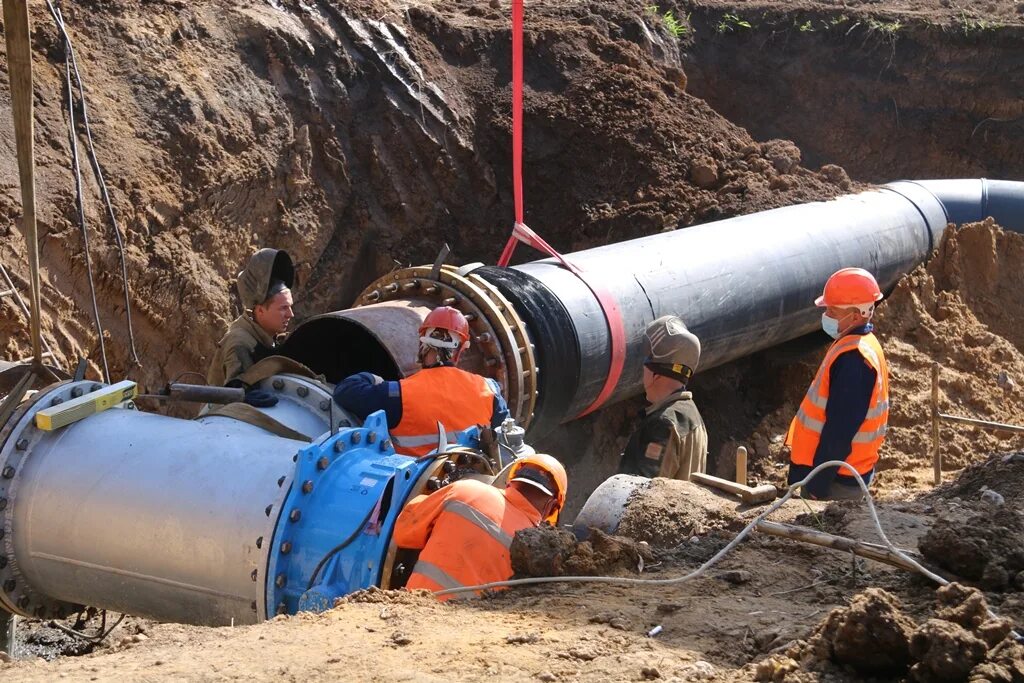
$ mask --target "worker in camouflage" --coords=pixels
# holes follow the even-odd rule
[[[233,321],[219,342],[207,374],[207,384],[219,386],[237,386],[247,389],[237,377],[258,361],[275,353],[279,337],[285,333],[293,317],[291,288],[294,282],[294,266],[288,254],[282,250],[264,248],[254,254],[245,269],[238,275],[237,288],[244,311]]]
[[[661,477],[688,480],[692,472],[706,472],[707,450],[707,431],[687,385],[700,360],[700,341],[677,316],[667,315],[654,320],[645,331],[651,353],[644,362],[643,382],[649,406],[645,411],[640,425],[630,437],[622,457],[619,472],[644,477]]]

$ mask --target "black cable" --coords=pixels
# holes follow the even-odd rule
[[[200,378],[202,381],[202,385],[207,385],[206,378],[205,376],[198,372],[192,371],[183,371],[168,383],[170,384],[177,383],[181,378],[187,375],[193,375]]]
[[[62,13],[47,0],[48,5],[63,36],[78,86],[83,125],[86,136],[88,154],[107,209],[118,250],[122,277],[128,336],[131,355],[136,365],[142,367],[136,350],[131,313],[131,299],[126,264],[123,236],[118,223],[105,181],[104,176],[95,151],[88,114],[84,83],[79,70],[72,42],[67,32]]]
[[[103,627],[106,621],[106,610],[103,610],[103,616],[99,634],[91,636],[81,633],[54,621],[53,625],[64,632],[79,638],[95,645],[100,643],[107,638],[110,634],[125,618],[127,614],[121,614],[120,618],[108,629],[104,631]]]
[[[325,564],[335,555],[346,547],[360,535],[365,528],[374,512],[378,509],[375,504],[359,525],[355,529],[352,534],[341,543],[330,550],[325,555],[316,566],[312,574],[306,590],[310,590],[313,586],[319,573]]]
[[[99,313],[94,281],[85,210],[77,142],[74,112],[74,94],[71,77],[70,44],[65,37],[65,69],[68,99],[69,137],[72,159],[72,167],[75,177],[77,203],[83,241],[83,251],[85,259],[94,320],[99,342],[100,353],[103,367],[104,382],[110,384],[110,376],[105,347],[104,333]],[[61,25],[58,11],[47,1],[56,22]]]

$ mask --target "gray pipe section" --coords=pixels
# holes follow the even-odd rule
[[[993,217],[999,225],[1006,229],[1018,232],[1024,232],[1024,183],[1012,181],[981,179],[955,179],[945,180],[901,181],[886,186],[902,193],[909,186],[916,186],[930,192],[941,202],[947,214],[948,221],[958,225],[982,220],[987,217]]]
[[[16,481],[20,485],[12,499],[7,555],[16,558],[18,577],[37,595],[74,604],[97,605],[155,619],[218,625],[254,623],[266,618],[263,591],[270,539],[294,467],[292,458],[306,443],[277,437],[259,428],[231,419],[208,417],[187,421],[131,410],[111,409],[56,431],[37,435]]]

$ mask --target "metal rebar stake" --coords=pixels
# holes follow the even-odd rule
[[[0,651],[4,651],[12,658],[16,658],[16,631],[17,617],[0,609]]]

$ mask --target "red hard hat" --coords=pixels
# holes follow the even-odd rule
[[[860,306],[878,301],[883,297],[876,280],[872,274],[862,268],[844,268],[834,273],[827,281],[822,295],[815,300],[815,305],[820,307],[833,306]]]
[[[568,486],[567,475],[563,465],[555,458],[546,454],[531,454],[517,460],[509,467],[507,481],[515,480],[518,471],[524,467],[531,467],[547,473],[553,478],[557,491],[552,492],[556,500],[556,506],[552,512],[546,520],[553,524],[557,521],[558,514],[565,504]]]
[[[429,334],[429,330],[437,328],[447,330],[461,338],[463,344],[470,340],[470,331],[469,324],[465,316],[457,309],[447,306],[442,306],[432,310],[425,318],[419,329],[419,333],[421,337]]]

